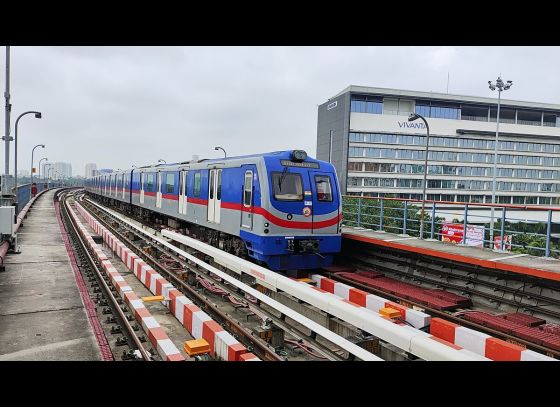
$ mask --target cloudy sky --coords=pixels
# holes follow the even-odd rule
[[[19,124],[19,168],[30,169],[31,149],[35,144],[45,143],[48,147],[36,150],[35,158],[48,157],[50,162],[64,161],[72,163],[74,175],[83,175],[86,162],[96,162],[99,168],[127,168],[156,162],[161,158],[169,162],[188,160],[195,154],[207,158],[221,156],[213,146],[224,146],[229,156],[285,149],[303,149],[315,155],[316,140],[317,106],[350,84],[424,91],[446,92],[448,71],[450,76],[449,93],[482,96],[493,96],[486,83],[501,74],[504,80],[511,79],[515,85],[504,95],[507,99],[560,103],[559,47],[11,47],[12,128],[16,117],[24,111],[37,109],[43,112],[43,119],[38,120],[29,114]],[[0,87],[4,93],[4,48],[0,53],[1,74]],[[4,153],[2,148],[0,168],[4,168]],[[13,173],[13,157],[9,165]]]

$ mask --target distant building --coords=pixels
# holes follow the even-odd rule
[[[64,178],[68,178],[72,177],[72,165],[69,163],[61,162],[57,162],[53,164],[53,170],[50,172],[58,173],[60,177]]]
[[[409,123],[408,118],[412,112],[426,117],[430,127],[430,142],[428,158],[427,199],[479,203],[491,203],[497,108],[497,98],[480,97],[355,86],[350,86],[319,106],[317,134],[317,158],[330,162],[335,166],[340,182],[341,192],[348,195],[379,196],[416,199],[422,198],[426,127],[420,119]],[[506,204],[527,204],[560,205],[560,140],[558,136],[560,125],[560,105],[502,99],[501,104],[496,183],[496,202]]]
[[[87,163],[85,167],[85,178],[90,178],[96,175],[97,169],[97,167],[95,163]]]

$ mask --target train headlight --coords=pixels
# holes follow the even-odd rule
[[[292,161],[303,161],[307,158],[307,154],[305,151],[301,150],[293,150],[291,154],[291,157]]]

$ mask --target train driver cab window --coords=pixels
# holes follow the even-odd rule
[[[174,191],[175,178],[175,174],[171,173],[167,173],[166,176],[166,190],[165,188],[166,193],[173,193]]]
[[[272,172],[272,178],[274,197],[276,200],[283,201],[303,201],[303,185],[301,175],[297,173],[290,173],[286,171],[281,172]]]
[[[195,172],[194,175],[194,176],[193,197],[198,197],[200,196],[201,182],[201,173],[199,172]]]
[[[330,180],[329,176],[320,175],[316,175],[315,180],[317,195],[317,201],[332,202],[333,197]]]
[[[146,190],[151,192],[153,188],[154,184],[154,174],[152,173],[148,173],[147,176],[147,188]]]

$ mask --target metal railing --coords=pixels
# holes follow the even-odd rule
[[[25,184],[19,184],[17,192],[17,200],[18,204],[17,211],[18,215],[31,198],[31,183]],[[37,190],[37,194],[47,188],[47,183],[40,182],[36,182]],[[50,182],[49,186],[52,188],[60,186],[60,182]],[[15,192],[15,188],[12,188],[12,194]]]
[[[462,225],[463,235],[458,243],[462,245],[495,248],[501,251],[507,250],[518,253],[526,253],[530,255],[560,258],[560,235],[553,234],[553,227],[558,226],[560,231],[560,207],[501,204],[470,203],[426,200],[426,209],[424,217],[424,239],[449,240],[449,234],[442,231],[445,224]],[[366,197],[343,195],[343,225],[394,233],[406,236],[419,236],[420,222],[420,205],[423,200],[380,197]],[[474,239],[465,232],[475,226],[484,227],[481,239]],[[490,234],[491,211],[494,207],[494,221],[493,238]]]

